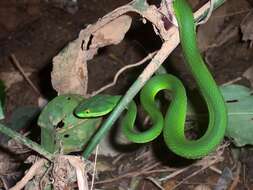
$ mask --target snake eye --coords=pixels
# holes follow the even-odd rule
[[[86,114],[90,113],[90,111],[91,110],[87,109],[85,111]]]

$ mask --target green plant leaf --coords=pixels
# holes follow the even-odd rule
[[[4,119],[4,111],[5,97],[5,86],[3,82],[3,81],[0,80],[0,120]]]
[[[221,86],[220,89],[223,96],[226,102],[227,107],[228,111],[228,126],[225,135],[233,141],[236,146],[241,147],[247,145],[253,145],[253,90],[241,85],[228,85],[226,86]],[[187,115],[187,119],[191,121],[197,121],[198,124],[202,121],[207,121],[208,117],[207,111],[205,107],[205,102],[201,102],[201,98],[194,90],[191,94],[190,102],[189,100],[188,104]]]
[[[253,97],[252,90],[246,87],[239,85],[227,85],[229,86],[224,86],[220,88],[223,95],[226,101],[228,112],[228,127],[226,131],[226,136],[232,139],[235,145],[239,147],[246,145],[253,145]]]
[[[64,94],[56,97],[48,103],[41,113],[38,120],[38,124],[41,128],[41,144],[43,148],[52,153],[58,152],[67,153],[79,151],[83,149],[86,144],[90,139],[93,135],[97,129],[102,119],[102,117],[85,119],[76,117],[73,112],[74,110],[84,99],[81,95],[68,94]]]

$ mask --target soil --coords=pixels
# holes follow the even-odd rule
[[[25,0],[18,1],[14,0],[1,0],[0,5],[0,73],[7,73],[8,77],[4,79],[7,85],[6,120],[9,121],[15,108],[27,105],[37,106],[39,96],[21,76],[19,72],[10,59],[11,54],[15,55],[24,71],[39,90],[41,94],[49,100],[57,95],[51,84],[50,73],[52,69],[52,58],[66,45],[77,37],[81,29],[95,22],[107,13],[120,6],[130,1],[124,0],[78,0],[77,11],[75,6],[70,7],[60,0],[51,1],[33,0],[29,1]],[[226,7],[223,17],[215,17],[208,26],[202,25],[199,31],[206,31],[207,36],[198,41],[205,41],[207,45],[200,47],[210,69],[219,85],[229,82],[239,77],[252,65],[253,54],[248,42],[242,41],[242,34],[239,27],[242,21],[252,8],[252,2],[231,0]],[[119,45],[103,48],[95,58],[88,63],[89,80],[88,91],[91,92],[111,82],[117,71],[123,66],[141,60],[143,56],[159,48],[163,42],[156,36],[150,24],[144,25],[137,19],[124,39]],[[225,149],[224,161],[214,166],[222,170],[229,167],[235,174],[239,162],[242,166],[239,171],[239,180],[234,189],[253,189],[253,181],[251,175],[253,171],[253,155],[248,146],[241,151],[231,146]],[[111,171],[101,172],[98,182],[110,178],[115,178],[125,172],[135,171],[143,167],[142,163],[133,160],[143,154],[143,150],[132,153],[124,153],[114,166],[115,170]],[[97,184],[96,187],[100,189],[124,189],[138,182],[136,189],[158,189],[150,179],[144,178],[150,175],[141,175],[137,177],[133,175],[106,183]],[[169,71],[183,79],[188,88],[193,89],[195,85],[191,75],[183,63],[182,48],[178,47],[166,61],[165,66]],[[195,189],[200,185],[208,185],[212,190],[222,175],[209,169],[200,172],[181,185],[176,189]],[[123,94],[142,70],[143,66],[136,69],[132,69],[124,73],[120,78],[116,86],[105,92],[111,94]],[[166,189],[172,189],[173,186],[198,169],[191,167],[188,171],[176,177],[166,181],[162,186]],[[168,163],[163,163],[163,159],[158,159],[159,163],[172,165],[178,168],[189,165],[193,163],[173,156]],[[191,0],[193,8],[206,1]],[[250,87],[250,82],[243,78],[239,83]],[[116,158],[101,157],[107,164]],[[228,30],[226,34],[221,32],[229,26],[234,26],[235,29]],[[236,154],[240,159],[236,160],[233,156],[237,150],[241,153]],[[223,44],[217,45],[220,38],[225,39]],[[153,178],[157,177],[158,173],[152,174]],[[212,32],[212,27],[218,30]],[[207,40],[212,36],[212,41]],[[154,157],[153,153],[150,157]]]

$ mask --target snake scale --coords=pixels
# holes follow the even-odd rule
[[[173,0],[173,7],[178,25],[182,49],[188,66],[207,105],[209,116],[209,122],[207,130],[203,136],[196,140],[190,140],[185,137],[185,123],[187,107],[187,98],[184,86],[180,80],[174,76],[169,74],[163,74],[152,77],[144,86],[140,93],[140,98],[141,104],[150,117],[152,121],[153,126],[145,131],[141,132],[135,130],[134,126],[137,110],[135,103],[133,101],[129,104],[127,113],[124,117],[122,124],[122,128],[123,132],[130,141],[137,143],[145,143],[153,140],[162,133],[166,144],[175,154],[191,159],[195,159],[203,157],[212,151],[217,147],[224,137],[225,131],[227,124],[227,113],[225,103],[219,89],[204,62],[197,46],[196,33],[196,28],[192,11],[186,0]],[[75,114],[80,117],[97,117],[105,115],[112,110],[120,99],[120,96],[98,95],[81,103],[75,110]],[[155,102],[156,94],[162,90],[168,90],[171,94],[171,102],[164,117]]]

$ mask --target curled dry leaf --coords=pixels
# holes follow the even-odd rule
[[[88,80],[87,71],[87,66],[85,60],[84,54],[82,54],[81,48],[82,40],[78,38],[74,41],[68,44],[68,46],[63,49],[58,55],[54,57],[53,62],[53,70],[51,74],[53,88],[57,91],[60,96],[60,94],[75,93],[85,95],[87,90],[87,84]]]
[[[55,89],[59,94],[63,94],[70,93],[80,94],[86,97],[88,82],[87,61],[93,58],[93,57],[97,52],[98,48],[113,44],[117,44],[121,42],[124,37],[126,32],[129,30],[132,21],[131,16],[123,15],[104,25],[103,25],[95,31],[91,31],[92,27],[88,27],[83,31],[81,31],[79,38],[72,42],[59,53],[53,60],[53,70],[51,74],[52,78],[52,84]],[[90,39],[92,44],[89,45]]]
[[[125,35],[125,34],[129,29],[131,25],[132,19],[131,17],[127,15],[123,15],[102,27],[94,33],[91,45],[90,44],[90,48],[103,47],[108,45],[115,44],[115,45],[121,42],[123,39]]]
[[[166,40],[169,39],[174,31],[169,30],[164,28],[165,23],[170,21],[164,21],[164,17],[162,13],[154,6],[150,6],[145,10],[139,11],[135,6],[134,1],[119,8],[109,13],[99,20],[94,24],[88,26],[79,33],[79,37],[62,50],[58,55],[54,57],[53,62],[53,70],[51,74],[52,80],[52,84],[55,90],[60,94],[72,93],[76,94],[80,94],[86,97],[90,96],[87,93],[88,80],[87,61],[93,58],[97,52],[99,48],[110,45],[120,43],[131,26],[132,18],[128,13],[130,12],[134,12],[138,13],[142,17],[150,21],[154,26],[159,33],[162,38]]]

